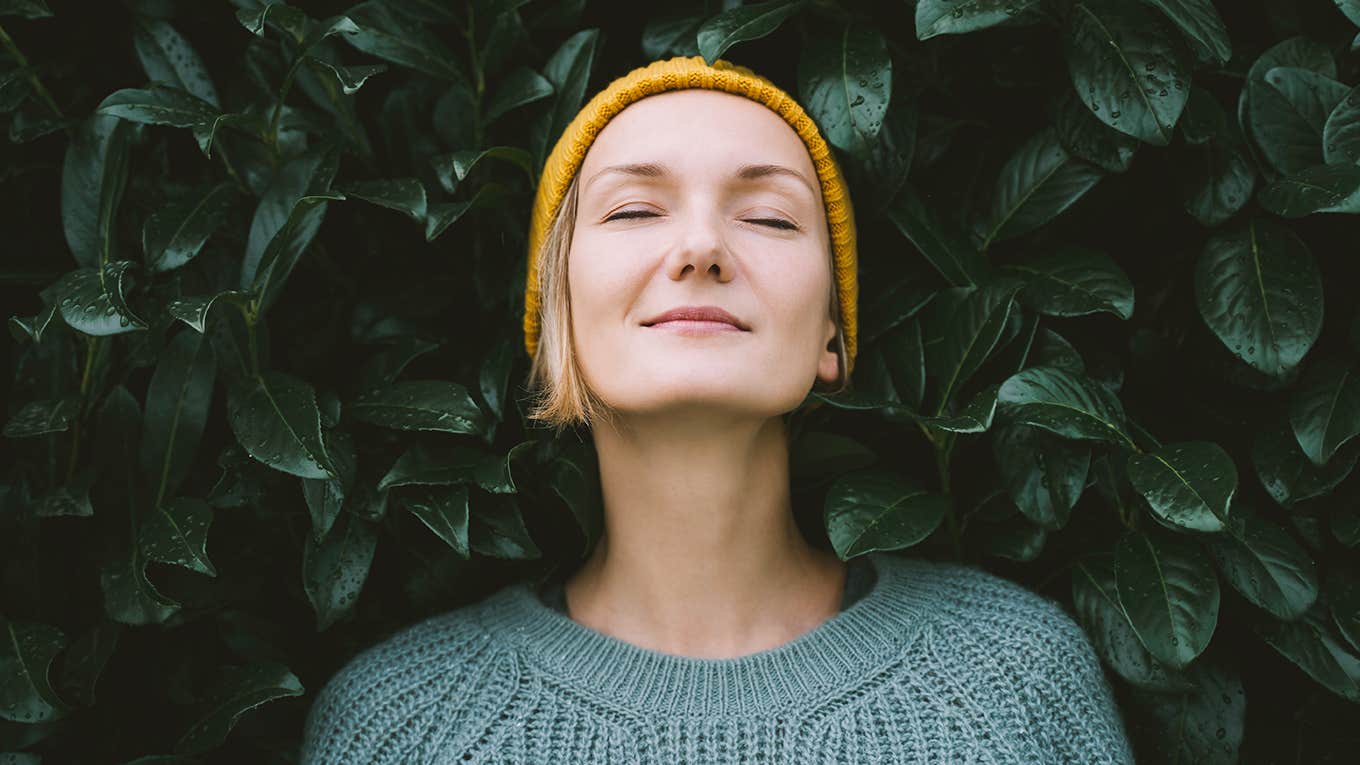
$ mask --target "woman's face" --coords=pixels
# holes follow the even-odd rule
[[[816,173],[803,142],[783,119],[763,105],[741,96],[703,88],[659,93],[632,103],[609,121],[592,144],[580,167],[578,209],[567,266],[575,351],[588,385],[607,403],[625,414],[671,412],[704,407],[775,417],[801,404],[817,378],[835,382],[838,355],[828,348],[837,328],[830,317],[831,270],[827,226]],[[659,314],[685,306],[718,307],[736,318],[745,330],[728,324],[688,322],[648,325]]]

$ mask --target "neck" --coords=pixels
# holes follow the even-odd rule
[[[727,415],[706,420],[689,413],[682,417],[629,418],[617,427],[603,424],[592,431],[599,460],[605,532],[589,559],[563,585],[570,618],[626,642],[677,655],[713,658],[736,656],[778,646],[818,626],[838,612],[847,568],[836,556],[808,545],[793,518],[789,491],[788,436],[782,416],[746,421]]]

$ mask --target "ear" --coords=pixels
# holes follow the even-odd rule
[[[835,322],[828,315],[825,325],[823,351],[819,357],[818,372],[818,378],[829,385],[836,383],[839,374],[838,355],[834,343],[836,337],[837,329]]]

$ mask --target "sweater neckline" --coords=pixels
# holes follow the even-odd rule
[[[925,623],[927,601],[921,583],[907,573],[911,560],[881,551],[866,553],[876,575],[871,589],[818,626],[779,646],[737,657],[707,659],[660,652],[601,633],[548,606],[538,595],[538,582],[522,581],[508,586],[486,600],[478,615],[488,632],[506,640],[527,662],[569,687],[586,690],[600,698],[642,714],[751,716],[808,707],[865,680],[881,664],[895,658]]]

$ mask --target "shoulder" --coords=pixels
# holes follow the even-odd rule
[[[899,558],[892,564],[898,567],[898,576],[915,601],[922,603],[930,619],[955,637],[979,639],[999,651],[1022,650],[1030,661],[1049,653],[1055,661],[1067,660],[1073,652],[1086,656],[1093,653],[1084,631],[1056,600],[1042,595],[1021,584],[967,564]]]
[[[431,725],[446,727],[460,720],[465,726],[478,716],[492,717],[497,713],[481,689],[503,675],[496,667],[508,669],[514,665],[508,652],[500,650],[476,618],[483,601],[434,615],[403,627],[357,653],[327,680],[307,712],[301,752],[301,765],[366,761],[378,748],[390,747],[405,751],[420,741],[396,741],[410,729],[430,733]],[[415,717],[431,714],[430,709],[439,709],[438,717],[412,726]]]

